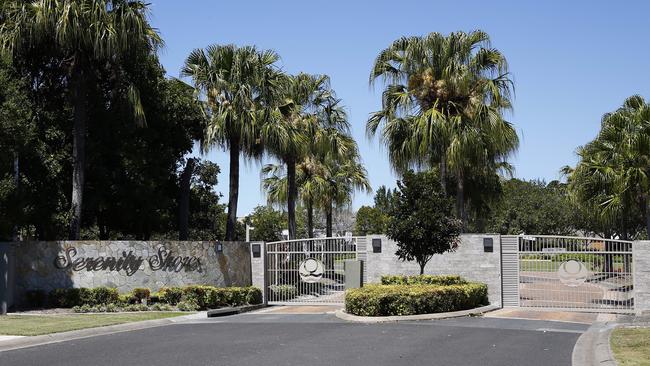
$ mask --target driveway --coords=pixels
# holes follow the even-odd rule
[[[462,318],[443,320],[365,325],[346,323],[329,314],[288,314],[263,312],[245,314],[224,318],[216,318],[113,334],[22,349],[0,352],[0,366],[46,365],[50,366],[131,365],[183,366],[196,365],[300,365],[370,365],[374,366],[423,365],[493,365],[497,366],[518,365],[570,365],[572,349],[579,335],[588,328],[586,324],[532,320],[488,318]]]

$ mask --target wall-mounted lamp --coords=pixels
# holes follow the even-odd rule
[[[483,238],[484,253],[485,252],[493,252],[493,238]]]
[[[218,253],[222,253],[223,251],[223,244],[219,242],[217,242],[216,247],[216,252]]]
[[[379,238],[375,238],[377,239],[372,239],[372,243],[373,253],[381,253],[382,251],[382,240]]]
[[[257,258],[261,257],[261,245],[259,244],[253,244],[252,247],[252,252],[253,258]]]

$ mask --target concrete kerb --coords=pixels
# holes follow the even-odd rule
[[[203,319],[207,317],[207,312],[203,311],[192,314],[170,318],[149,320],[92,328],[50,334],[37,336],[32,336],[9,339],[0,342],[0,352],[61,342],[117,333],[138,330],[175,324],[198,319]]]
[[[380,323],[393,322],[410,321],[431,320],[435,320],[451,318],[471,316],[478,315],[499,309],[501,307],[494,305],[488,305],[482,307],[466,310],[442,313],[424,314],[400,316],[391,316],[369,317],[353,315],[346,312],[342,309],[335,312],[336,317],[350,322],[367,323]]]
[[[614,359],[610,346],[610,340],[611,332],[620,324],[613,322],[595,322],[588,330],[579,337],[573,350],[572,357],[572,366],[591,366],[595,365],[610,366],[616,366],[617,364]]]

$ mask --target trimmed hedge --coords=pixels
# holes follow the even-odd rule
[[[463,284],[469,283],[466,280],[457,275],[409,275],[411,276],[403,275],[386,275],[381,277],[381,285],[439,285],[443,286]]]
[[[125,307],[132,305],[141,305],[142,299],[149,299],[151,304],[163,304],[191,310],[195,310],[231,306],[240,306],[250,304],[260,304],[262,300],[262,293],[260,289],[255,287],[231,287],[223,288],[208,286],[190,285],[192,286],[163,288],[157,293],[151,294],[149,289],[143,288],[134,289],[131,293],[122,295],[114,288],[100,287],[92,289],[84,288],[76,288],[56,289],[50,292],[49,297],[50,306],[66,308],[102,308],[108,305],[117,305]]]
[[[98,287],[93,289],[83,288],[69,288],[52,290],[49,294],[49,304],[54,307],[71,308],[77,306],[90,305],[88,306],[103,305],[119,302],[119,294],[117,289],[105,287]]]
[[[345,307],[348,313],[361,316],[380,316],[409,315],[435,313],[456,311],[474,308],[488,304],[487,289],[486,284],[472,283],[445,286],[433,285],[370,285],[357,289],[346,290]]]

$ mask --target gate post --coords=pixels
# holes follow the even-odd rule
[[[258,241],[256,242],[250,242],[251,277],[252,286],[257,287],[261,289],[263,298],[262,302],[265,306],[268,300],[266,279],[267,275],[266,260],[266,247],[265,242]]]
[[[502,307],[518,307],[520,298],[519,297],[519,236],[514,236],[509,235],[505,236],[501,236],[501,269],[502,291]]]
[[[632,245],[633,271],[634,308],[637,315],[643,315],[650,312],[650,241],[634,241]]]

